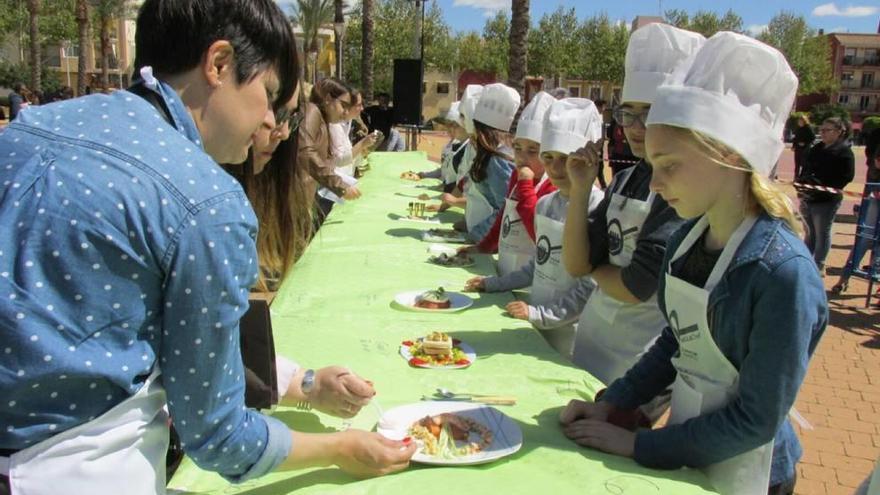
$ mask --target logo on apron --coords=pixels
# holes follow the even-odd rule
[[[614,218],[609,222],[607,231],[609,242],[609,251],[612,256],[616,256],[622,252],[624,244],[624,238],[628,235],[633,233],[639,230],[639,227],[632,227],[624,231],[618,219]]]
[[[505,238],[509,236],[511,228],[515,224],[523,221],[520,219],[511,221],[509,216],[505,215],[502,224],[502,230],[501,228],[502,237]]]
[[[677,312],[674,309],[669,316],[669,322],[671,327],[679,342],[687,342],[699,337],[700,336],[698,324],[694,324],[684,328],[680,328]]]
[[[562,246],[552,246],[549,238],[545,235],[541,235],[536,244],[536,263],[543,266],[550,258],[552,252],[562,249]]]

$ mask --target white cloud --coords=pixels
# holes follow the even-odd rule
[[[837,26],[839,27],[835,27],[825,31],[828,33],[847,33],[849,32],[849,28],[842,26]]]
[[[835,2],[831,2],[817,6],[812,10],[812,15],[817,17],[830,16],[857,17],[862,17],[874,15],[880,12],[880,7],[868,6],[848,6],[842,9],[837,6]]]
[[[746,27],[746,32],[752,36],[757,36],[761,34],[768,29],[768,24],[753,24]]]
[[[484,16],[491,17],[498,11],[511,8],[511,0],[453,0],[453,6],[460,7],[470,7],[484,11]]]

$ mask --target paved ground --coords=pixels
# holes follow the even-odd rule
[[[795,406],[814,427],[809,431],[797,427],[804,449],[804,455],[798,467],[799,479],[796,490],[798,495],[851,494],[871,472],[880,453],[880,319],[876,308],[865,308],[866,281],[852,278],[847,292],[839,296],[829,295],[830,324],[812,360],[808,374]],[[829,273],[825,286],[831,289],[846,261],[855,230],[852,208],[855,201],[844,202],[833,230],[833,246],[827,263]],[[847,190],[862,191],[865,174],[864,148],[858,147],[854,149],[856,157],[856,181],[848,186]],[[445,140],[439,136],[423,135],[419,148],[425,150],[435,161]],[[786,150],[780,163],[778,173],[780,182],[792,180],[794,167],[791,150]],[[783,185],[786,190],[794,197],[793,188]]]

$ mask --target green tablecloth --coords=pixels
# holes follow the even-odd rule
[[[425,314],[394,309],[390,303],[397,292],[441,286],[460,291],[468,277],[495,274],[493,260],[482,255],[474,268],[445,268],[426,263],[428,243],[419,240],[419,234],[431,226],[396,219],[420,193],[440,194],[424,185],[400,181],[399,174],[406,170],[426,170],[437,167],[421,153],[374,153],[369,157],[372,169],[359,185],[364,197],[335,208],[271,306],[277,351],[298,361],[301,365],[316,368],[334,364],[345,365],[374,382],[382,409],[414,402],[442,386],[451,390],[515,395],[519,400],[517,406],[496,406],[520,424],[524,437],[522,449],[514,455],[484,466],[449,468],[414,466],[402,473],[369,480],[356,480],[334,468],[275,473],[240,485],[230,485],[217,475],[200,470],[187,458],[168,487],[190,493],[273,495],[291,493],[460,494],[464,493],[645,494],[662,493],[681,495],[713,493],[705,477],[695,470],[657,471],[641,467],[631,460],[578,447],[562,435],[556,418],[569,399],[592,395],[602,385],[588,374],[565,363],[526,322],[506,317],[502,307],[514,297],[509,293],[473,295],[475,303],[468,311],[451,314]],[[411,368],[398,354],[400,342],[435,330],[446,331],[475,347],[478,358],[470,368],[461,370],[428,370]],[[280,408],[273,414],[296,430],[314,432],[331,431],[344,426],[343,420],[316,413]],[[373,430],[378,418],[378,408],[367,407],[352,422],[353,427]],[[462,217],[461,212],[446,212],[442,219],[451,221]]]

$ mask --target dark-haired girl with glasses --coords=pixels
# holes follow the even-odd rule
[[[615,175],[602,202],[588,218],[587,207],[591,198],[591,186],[596,179],[601,159],[601,144],[592,143],[570,155],[567,163],[572,189],[568,215],[565,224],[562,254],[566,269],[574,278],[591,275],[597,286],[579,319],[572,361],[607,385],[622,376],[660,333],[666,323],[657,305],[656,294],[667,238],[682,225],[682,221],[665,201],[650,191],[652,168],[645,160],[645,122],[658,87],[663,82],[658,75],[670,80],[677,67],[701,46],[704,38],[697,34],[660,24],[652,24],[636,31],[631,38],[626,57],[626,78],[622,94],[623,104],[615,112],[615,120],[623,128],[633,153],[642,159],[638,164]],[[649,406],[644,409],[652,417],[663,411],[662,400]]]

